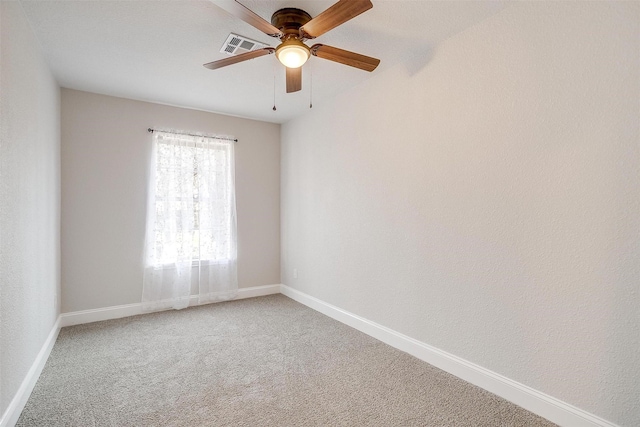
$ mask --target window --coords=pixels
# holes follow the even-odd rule
[[[147,261],[156,268],[187,261],[194,263],[226,263],[235,257],[235,211],[233,142],[229,140],[172,133],[154,132],[154,158],[152,164],[155,187],[151,193],[150,209],[153,214],[149,219]]]
[[[144,311],[171,308],[186,308],[191,302],[193,285],[198,287],[198,303],[211,302],[232,299],[238,294],[237,269],[236,217],[234,175],[234,142],[226,139],[154,131],[150,172],[142,302]]]

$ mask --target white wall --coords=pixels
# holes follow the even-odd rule
[[[442,43],[425,66],[418,57],[378,75],[337,99],[282,127],[282,280],[289,286],[463,358],[621,425],[640,425],[640,158],[639,154],[640,90],[640,4],[636,2],[520,2]]]
[[[142,290],[142,256],[145,226],[147,181],[152,137],[146,128],[173,129],[235,136],[240,140],[236,145],[236,190],[238,225],[238,278],[240,287],[280,284],[280,125],[137,101],[62,89],[62,312],[68,312],[140,302]]]
[[[59,89],[46,64],[19,2],[1,0],[0,5],[0,420],[7,409],[52,329],[59,312],[57,298],[60,292],[60,227],[60,132],[59,128],[60,112]]]

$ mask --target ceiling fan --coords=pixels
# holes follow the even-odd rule
[[[248,23],[271,37],[279,38],[281,42],[276,48],[267,47],[205,64],[204,67],[212,70],[259,57],[275,53],[277,58],[286,68],[286,93],[296,92],[302,90],[302,65],[309,59],[310,55],[329,60],[371,72],[378,66],[381,60],[319,43],[309,47],[303,42],[315,38],[323,34],[374,7],[370,0],[340,0],[332,6],[314,18],[304,11],[296,8],[286,8],[276,11],[271,18],[271,24],[236,0],[211,0],[216,4],[231,14]]]

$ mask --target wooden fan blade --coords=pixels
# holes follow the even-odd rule
[[[313,55],[318,57],[340,63],[367,71],[372,72],[379,64],[381,60],[374,58],[337,48],[321,44],[316,44],[311,47],[310,50]]]
[[[290,93],[302,90],[302,67],[292,68],[286,67],[286,92]]]
[[[205,67],[212,70],[220,68],[237,63],[252,59],[266,55],[271,54],[275,52],[275,48],[264,48],[254,51],[252,51],[220,60],[204,64],[204,68]]]
[[[300,30],[300,36],[304,39],[310,39],[315,38],[344,23],[364,12],[372,8],[373,6],[370,0],[341,0],[305,24]]]
[[[210,0],[214,3],[229,13],[246,22],[268,35],[274,37],[281,37],[282,33],[279,29],[240,3],[234,0]]]

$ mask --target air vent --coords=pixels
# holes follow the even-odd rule
[[[243,36],[231,33],[226,40],[219,52],[225,53],[229,55],[236,55],[256,50],[261,49],[269,45],[245,37]]]

